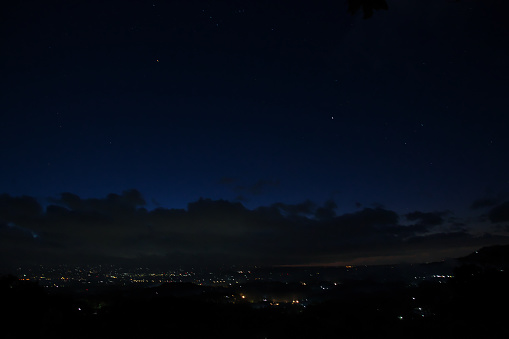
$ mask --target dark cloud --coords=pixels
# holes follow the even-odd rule
[[[304,215],[310,215],[314,214],[316,208],[316,204],[309,200],[304,201],[304,202],[296,204],[275,203],[272,206],[278,209],[285,215],[293,216]]]
[[[379,257],[394,258],[411,252],[417,257],[417,249],[430,254],[446,243],[453,247],[456,238],[459,244],[467,237],[473,246],[477,241],[463,227],[460,232],[451,233],[437,232],[434,226],[442,224],[448,212],[413,212],[405,215],[406,219],[417,223],[407,226],[401,225],[398,213],[385,208],[365,208],[352,213],[336,215],[337,204],[331,199],[320,206],[309,200],[296,204],[276,203],[251,210],[246,208],[242,203],[223,200],[202,199],[189,203],[186,209],[170,209],[159,207],[150,211],[144,207],[145,201],[138,191],[130,190],[119,194],[110,194],[103,198],[83,198],[71,193],[64,193],[43,210],[36,200],[30,197],[19,197],[1,196],[0,244],[2,257],[29,260],[89,260],[130,261],[149,260],[177,264],[195,263],[250,264],[297,264],[324,263],[366,257],[375,259]]]
[[[25,221],[32,220],[41,216],[42,211],[42,207],[35,198],[27,196],[16,197],[12,197],[7,194],[2,194],[0,197],[0,222],[7,222],[9,221],[17,223],[21,223]]]
[[[121,195],[112,193],[103,199],[92,198],[88,199],[82,199],[78,196],[74,194],[66,192],[61,194],[61,199],[50,199],[54,203],[63,205],[71,209],[81,211],[101,211],[106,212],[119,210],[134,209],[140,206],[144,206],[146,203],[140,192],[134,189],[123,191]]]
[[[358,239],[358,241],[374,237],[383,237],[388,233],[392,232],[398,224],[399,217],[396,212],[380,208],[366,208],[362,210],[354,213],[349,213],[338,216],[329,221],[325,222],[334,232],[342,237],[347,238]]]
[[[337,204],[332,200],[327,200],[329,201],[326,201],[323,207],[318,207],[315,212],[315,217],[320,220],[330,219],[336,216],[335,208],[336,209],[337,208]]]
[[[451,213],[449,211],[437,212],[425,212],[415,211],[405,215],[407,220],[412,221],[417,221],[417,224],[424,226],[436,226],[441,225],[445,222],[444,217]]]
[[[336,215],[335,209],[337,208],[337,204],[331,199],[325,202],[323,206],[317,206],[317,204],[309,200],[303,201],[305,202],[295,204],[275,203],[270,207],[278,211],[283,215],[290,218],[299,217],[297,216],[304,217],[315,218],[319,220],[331,219],[335,217]]]
[[[493,208],[489,213],[489,219],[492,223],[496,223],[509,221],[509,201],[504,203],[503,203]]]
[[[3,239],[7,239],[10,241],[23,241],[23,242],[32,240],[37,238],[38,236],[36,233],[30,230],[23,227],[19,226],[12,222],[7,223],[0,223],[0,233]]]
[[[353,16],[360,10],[362,10],[364,19],[367,19],[373,16],[375,10],[388,10],[388,5],[386,0],[348,0],[348,10]]]
[[[470,239],[471,237],[468,232],[462,231],[454,231],[456,232],[438,233],[412,237],[407,242],[412,245],[423,244],[427,243],[427,242],[431,241],[436,244],[440,244],[441,246],[450,245],[449,242],[454,241],[461,240],[461,242],[465,241],[466,239]]]
[[[497,205],[500,201],[500,199],[498,198],[481,198],[483,199],[478,199],[473,202],[472,203],[470,207],[470,209],[476,210],[474,209],[480,209],[484,208],[493,207]]]

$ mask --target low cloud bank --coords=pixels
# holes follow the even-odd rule
[[[175,209],[159,208],[148,210],[142,194],[136,190],[129,190],[119,194],[110,194],[103,198],[83,198],[71,193],[62,193],[59,198],[49,199],[46,207],[30,196],[14,197],[6,194],[0,195],[0,256],[3,263],[42,263],[142,261],[148,264],[193,265],[245,264],[268,265],[294,265],[362,262],[365,257],[371,263],[381,263],[388,258],[395,261],[428,261],[467,252],[478,247],[509,242],[506,235],[490,233],[488,227],[482,236],[471,234],[466,223],[461,228],[447,227],[451,211],[433,212],[416,211],[402,215],[384,207],[365,208],[356,212],[337,215],[337,204],[330,199],[321,206],[309,200],[298,204],[287,204],[280,202],[250,210],[238,202],[204,199],[189,203],[187,209]],[[509,221],[509,201],[492,207],[487,216],[493,225]]]

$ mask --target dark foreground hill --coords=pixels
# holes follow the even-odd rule
[[[509,267],[509,245],[498,245],[496,246],[491,246],[482,248],[479,250],[464,257],[458,259],[461,263],[466,264],[470,264],[487,267],[503,269]]]

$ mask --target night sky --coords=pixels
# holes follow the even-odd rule
[[[509,113],[509,39],[508,2],[500,0],[401,0],[369,1],[376,9],[356,10],[356,1],[339,0],[319,1],[193,1],[12,1],[0,12],[0,174],[0,266],[34,263],[120,263],[216,265],[244,264],[257,265],[366,264],[434,261],[466,254],[482,246],[509,243]]]

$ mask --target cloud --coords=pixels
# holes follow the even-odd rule
[[[388,10],[388,3],[384,0],[348,0],[348,11],[354,16],[361,8],[363,12],[363,19],[367,19],[373,16],[375,10]]]
[[[337,208],[337,204],[331,199],[330,199],[325,202],[323,206],[317,206],[317,204],[309,200],[307,200],[301,203],[293,204],[288,204],[280,202],[272,204],[271,208],[276,210],[280,213],[288,218],[304,217],[308,217],[313,218],[320,220],[331,219],[335,217],[336,215],[335,209]]]
[[[500,199],[498,198],[481,198],[483,199],[478,199],[471,203],[470,209],[474,210],[479,209],[496,206],[500,201]]]
[[[503,203],[493,208],[489,213],[489,219],[492,223],[496,223],[509,221],[509,201],[504,203]]]
[[[331,199],[326,201],[323,207],[318,207],[315,212],[315,217],[320,220],[329,219],[330,219],[336,216],[335,208],[336,209],[337,208],[337,204]]]
[[[201,199],[189,203],[186,209],[171,209],[159,207],[152,210],[145,209],[145,201],[138,191],[130,190],[117,194],[110,194],[103,198],[82,198],[75,194],[63,193],[44,209],[33,197],[0,196],[0,256],[11,259],[41,262],[47,260],[52,262],[103,260],[111,262],[149,260],[153,262],[172,264],[220,264],[256,264],[261,265],[327,263],[343,260],[359,260],[363,257],[378,258],[392,258],[409,254],[417,258],[419,251],[429,256],[446,244],[451,247],[476,244],[477,239],[462,228],[461,232],[438,232],[436,226],[445,222],[444,218],[449,212],[426,212],[416,211],[403,216],[408,220],[416,222],[412,225],[401,225],[399,214],[385,207],[365,208],[354,212],[337,215],[337,204],[330,199],[321,206],[309,200],[296,204],[276,203],[250,210],[241,203],[222,200]],[[494,209],[494,220],[500,220],[500,214]]]
[[[444,222],[444,216],[450,214],[450,211],[434,212],[425,212],[415,211],[405,215],[407,220],[412,221],[417,221],[418,225],[426,226],[426,227],[442,225]]]
[[[111,193],[106,198],[102,199],[93,198],[89,199],[82,199],[78,196],[74,194],[66,192],[61,194],[61,199],[50,199],[54,203],[63,205],[71,209],[81,211],[99,211],[108,212],[122,210],[130,210],[145,205],[146,203],[140,192],[132,188],[131,190],[123,191],[121,195]]]
[[[316,206],[312,201],[308,200],[301,203],[295,204],[276,203],[271,206],[280,210],[284,215],[292,216],[306,215],[310,215],[314,214]]]
[[[19,226],[12,222],[7,223],[0,223],[0,233],[3,239],[8,239],[8,241],[23,241],[35,239],[39,236],[36,233],[30,230],[23,227]]]
[[[20,224],[29,223],[41,216],[42,212],[42,207],[36,199],[28,196],[12,197],[7,194],[2,194],[0,197],[0,223],[15,222],[13,223]]]

